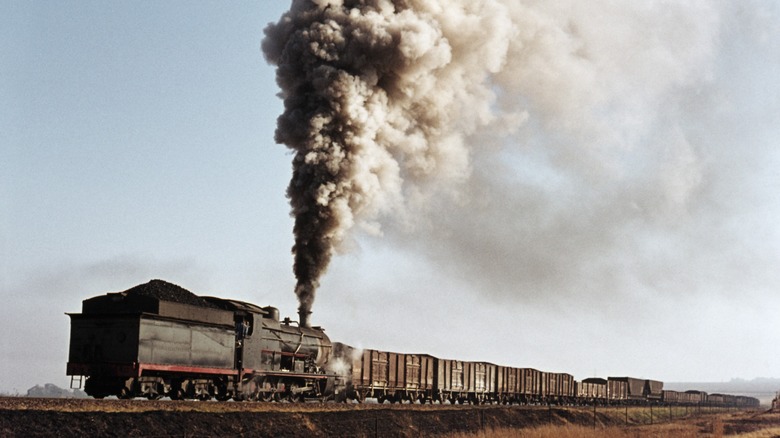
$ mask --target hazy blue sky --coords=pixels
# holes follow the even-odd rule
[[[383,216],[384,236],[355,232],[324,278],[313,309],[313,324],[324,326],[332,339],[360,346],[570,372],[577,377],[627,375],[670,381],[778,377],[777,309],[780,256],[780,182],[778,153],[780,85],[780,16],[773,3],[690,2],[696,7],[665,7],[651,1],[635,8],[593,4],[591,10],[537,6],[513,13],[538,19],[517,26],[564,29],[591,61],[586,67],[556,54],[558,39],[533,39],[546,47],[539,57],[508,60],[503,80],[537,84],[512,88],[511,97],[527,116],[515,136],[489,140],[500,150],[472,152],[471,174],[458,201],[443,201],[418,212],[427,226],[410,230]],[[215,295],[280,307],[283,317],[297,309],[291,265],[292,225],[285,190],[291,174],[291,154],[272,137],[282,106],[274,76],[260,49],[264,26],[279,19],[290,3],[270,0],[239,2],[0,1],[0,283],[0,350],[0,390],[23,391],[45,381],[67,387],[68,312],[80,312],[82,299],[160,278],[204,295]],[[543,69],[523,70],[524,64],[548,60]],[[645,32],[662,22],[675,32]],[[478,132],[467,138],[477,143],[490,135]]]

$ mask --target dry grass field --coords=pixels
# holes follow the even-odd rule
[[[578,424],[546,425],[517,429],[498,428],[474,433],[461,433],[443,434],[442,437],[453,438],[646,438],[714,438],[729,437],[752,438],[780,438],[780,413],[760,412],[728,412],[708,414],[656,424],[594,427]]]
[[[400,405],[316,403],[309,404],[123,400],[10,398],[0,398],[0,437],[70,436],[145,437],[325,437],[421,437],[433,436],[461,438],[512,437],[711,437],[729,436],[760,437],[780,437],[780,414],[754,412],[698,411],[654,408],[652,412],[647,408],[600,408],[595,411],[591,408],[498,406]]]

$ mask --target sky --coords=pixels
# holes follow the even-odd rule
[[[405,68],[416,75],[409,95],[429,103],[443,95],[452,96],[439,150],[429,143],[434,170],[421,176],[402,166],[396,193],[380,186],[389,201],[356,214],[321,280],[312,309],[312,324],[323,326],[331,339],[355,346],[572,373],[576,378],[625,375],[668,381],[724,381],[732,378],[779,377],[776,314],[780,259],[780,156],[777,147],[780,136],[780,7],[772,2],[631,2],[482,2],[437,9],[433,0],[422,21],[405,29],[409,41],[429,41]],[[52,383],[65,387],[70,313],[80,313],[82,300],[161,278],[194,292],[274,306],[293,318],[298,305],[292,268],[293,220],[286,190],[292,174],[293,152],[275,141],[277,118],[284,110],[275,68],[263,52],[264,29],[289,9],[289,2],[0,1],[0,188],[0,390],[24,393],[35,384]],[[394,151],[412,162],[413,153]]]

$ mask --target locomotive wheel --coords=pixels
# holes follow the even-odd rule
[[[291,383],[288,387],[287,401],[294,403],[298,401],[303,399],[302,395],[297,394],[296,391],[298,389],[298,385],[295,383]]]
[[[215,392],[214,396],[216,400],[221,402],[228,401],[232,396],[231,392],[225,383],[221,382],[215,385]]]

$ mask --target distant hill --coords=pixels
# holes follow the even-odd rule
[[[680,391],[690,390],[694,389],[704,391],[708,393],[720,393],[738,395],[744,395],[757,398],[765,405],[769,405],[776,394],[780,389],[780,378],[757,378],[750,380],[736,378],[725,382],[664,382],[664,389]]]
[[[87,394],[81,390],[77,389],[71,390],[62,388],[50,383],[43,385],[37,385],[29,389],[28,390],[26,396],[29,397],[52,398],[88,398]]]

